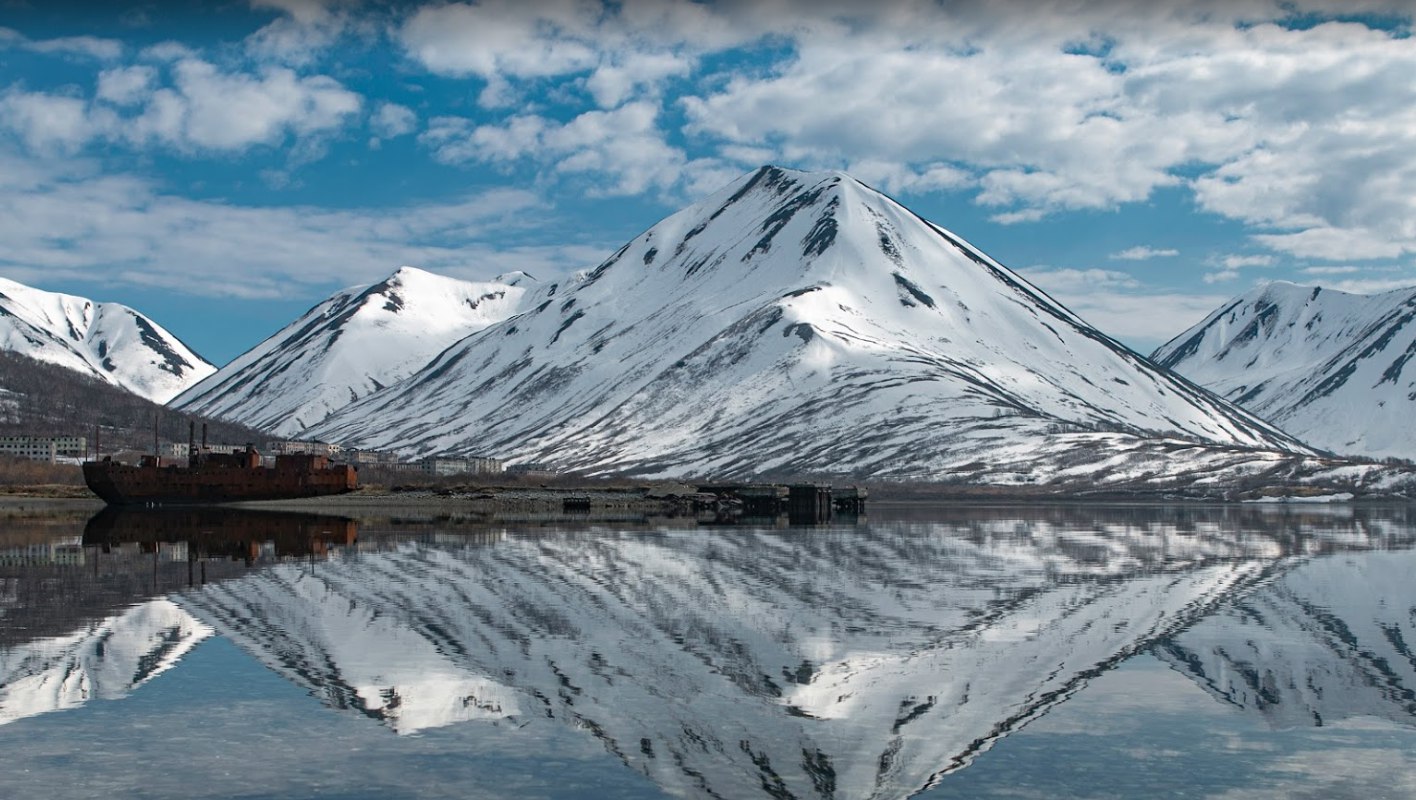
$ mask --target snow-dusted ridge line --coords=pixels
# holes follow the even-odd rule
[[[422,371],[343,408],[309,431],[327,440],[416,454],[476,452],[600,473],[743,476],[768,473],[946,478],[1013,448],[1052,454],[1017,482],[1111,458],[1074,434],[1117,437],[1133,453],[1164,439],[1271,454],[1309,455],[1313,452],[1285,433],[1157,366],[1089,326],[1017,275],[950,233],[842,173],[809,174],[766,166],[655,225],[575,281],[541,291],[513,316],[453,344]],[[1128,477],[1186,470],[1158,453]]]
[[[0,348],[89,375],[158,403],[164,403],[217,369],[154,321],[126,306],[115,303],[98,303],[85,298],[37,289],[0,277]]]
[[[284,436],[295,436],[348,403],[401,380],[423,366],[456,340],[515,313],[521,300],[536,280],[523,273],[511,273],[486,282],[463,281],[404,266],[379,283],[346,289],[315,305],[300,317],[171,402],[174,408],[218,417]]]
[[[1275,282],[1254,289],[1230,301],[1153,353],[1153,359],[1243,406],[1313,445],[1338,453],[1358,456],[1416,458],[1416,431],[1409,423],[1416,406],[1416,365],[1409,364],[1416,350],[1416,287],[1369,295],[1351,294],[1321,287]]]

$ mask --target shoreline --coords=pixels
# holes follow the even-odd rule
[[[732,510],[687,483],[659,483],[655,484],[419,487],[366,487],[350,493],[275,500],[239,501],[201,505],[254,510],[307,512],[320,514],[399,515],[420,512],[486,517],[563,515],[688,517]],[[1301,492],[1258,498],[1231,498],[1150,492],[1117,492],[1077,493],[1047,492],[1028,487],[939,486],[873,484],[866,507],[883,506],[902,508],[955,504],[965,506],[1164,506],[1305,507],[1396,506],[1414,504],[1410,498],[1386,496],[1304,496]],[[59,487],[45,485],[0,487],[0,515],[23,512],[101,510],[106,504],[84,487]],[[571,498],[577,503],[574,512],[566,506]],[[180,508],[187,504],[173,504],[164,508]]]

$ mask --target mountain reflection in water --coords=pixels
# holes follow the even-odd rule
[[[607,751],[672,795],[696,797],[903,797],[930,787],[1130,656],[1153,652],[1218,699],[1261,714],[1273,725],[1318,724],[1355,713],[1412,723],[1416,633],[1412,552],[1366,553],[1410,547],[1416,531],[1403,513],[1326,509],[1304,512],[1218,507],[1155,508],[1001,507],[876,513],[868,525],[806,529],[500,529],[203,512],[156,534],[154,517],[92,521],[84,547],[181,540],[193,562],[219,554],[242,565],[242,574],[162,589],[167,593],[90,624],[6,644],[0,652],[0,722],[66,706],[54,693],[56,664],[84,667],[85,697],[117,697],[134,687],[136,662],[168,668],[202,636],[221,635],[325,704],[406,734],[467,722],[554,720],[600,740]]]

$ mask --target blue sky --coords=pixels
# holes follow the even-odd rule
[[[44,289],[127,303],[150,315],[216,363],[225,363],[337,288],[378,280],[404,263],[478,280],[520,268],[542,279],[588,267],[657,220],[764,162],[806,169],[844,169],[972,241],[1132,347],[1148,351],[1253,284],[1279,279],[1365,292],[1416,284],[1416,40],[1409,38],[1413,2],[1172,2],[1137,9],[1115,2],[692,2],[669,0],[521,0],[429,4],[310,0],[103,4],[0,0],[0,274]]]

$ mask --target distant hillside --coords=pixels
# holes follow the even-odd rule
[[[159,414],[159,436],[164,440],[186,442],[188,435],[188,419],[208,423],[209,441],[224,443],[260,443],[271,437],[254,429],[176,412],[112,385],[66,368],[9,352],[0,351],[0,435],[79,435],[89,437],[91,446],[96,426],[102,426],[102,445],[106,451],[118,447],[148,450],[152,449],[154,412]]]
[[[121,304],[95,302],[86,298],[41,290],[0,277],[0,349],[56,364],[128,390],[155,402],[165,402],[216,370],[214,366],[203,359],[155,321]]]
[[[1406,370],[1416,348],[1416,286],[1369,296],[1274,281],[1235,298],[1152,354],[1153,360],[1240,405],[1312,445],[1341,454],[1380,458],[1416,458],[1416,429],[1409,423],[1416,408],[1416,369]]]

